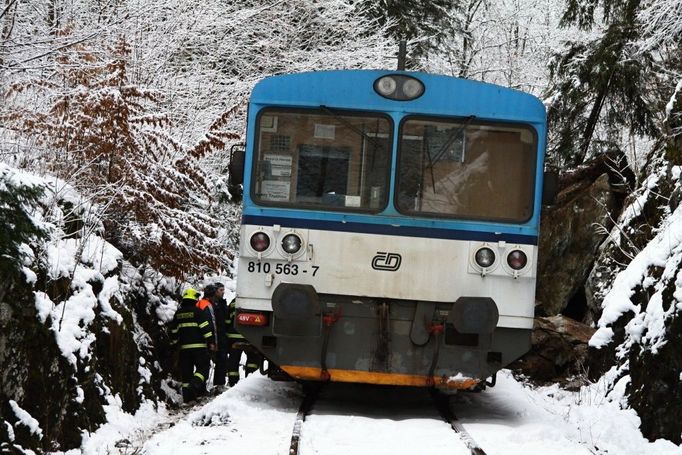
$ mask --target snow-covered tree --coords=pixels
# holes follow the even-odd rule
[[[149,263],[163,272],[177,275],[225,267],[238,218],[237,208],[225,203],[225,177],[229,146],[243,140],[246,100],[253,85],[264,76],[287,72],[342,68],[386,67],[390,42],[383,39],[383,29],[356,10],[356,6],[344,0],[241,2],[182,0],[173,1],[147,0],[108,3],[80,0],[33,5],[29,0],[9,0],[0,21],[7,26],[0,42],[0,90],[4,95],[0,104],[0,156],[18,165],[59,175],[101,204],[109,238],[135,263]]]
[[[219,238],[216,224],[203,210],[209,192],[196,160],[217,146],[224,145],[218,131],[212,131],[211,136],[187,153],[169,134],[170,120],[166,114],[151,110],[163,99],[159,92],[130,84],[127,75],[127,59],[131,49],[122,38],[104,53],[96,53],[81,44],[59,54],[59,77],[48,80],[37,80],[13,86],[7,98],[20,104],[3,119],[25,134],[35,136],[37,143],[54,153],[46,156],[51,172],[74,183],[75,187],[92,195],[94,200],[103,207],[103,220],[109,240],[129,255],[129,259],[138,264],[148,263],[166,274],[181,276],[208,268],[226,267],[229,255]],[[51,90],[50,102],[45,110],[24,107],[22,91]]]
[[[410,45],[407,64],[408,69],[418,69],[421,65],[420,60],[429,56],[451,40],[462,28],[458,11],[466,6],[467,1],[455,0],[384,0],[380,1],[366,0],[360,0],[357,4],[357,10],[367,17],[376,21],[381,25],[386,27],[386,32],[396,43],[402,40],[408,41]]]
[[[614,149],[622,148],[622,132],[625,128],[632,135],[653,137],[657,135],[659,128],[656,111],[654,56],[651,51],[644,51],[636,45],[641,40],[642,25],[638,17],[641,6],[639,0],[623,2],[606,0],[599,3],[601,7],[603,31],[593,40],[568,43],[567,48],[558,53],[552,67],[552,84],[547,96],[551,99],[549,112],[550,120],[554,126],[552,145],[553,151],[569,164],[580,164],[588,157]],[[597,2],[582,2],[570,0],[563,18],[563,25],[575,24],[583,28],[595,27]]]
[[[3,283],[9,278],[9,274],[19,269],[29,251],[28,244],[45,237],[47,233],[37,220],[32,217],[32,207],[36,205],[43,192],[43,188],[28,182],[23,182],[13,179],[7,167],[0,165],[0,218],[4,220],[0,224],[0,279]],[[0,300],[2,300],[4,289],[0,289]]]
[[[421,60],[421,66],[428,71],[489,82],[520,89],[538,95],[544,91],[548,78],[547,62],[552,52],[566,36],[567,32],[557,29],[563,0],[507,0],[496,2],[484,0],[467,0],[462,2],[449,14],[456,26],[447,39]]]

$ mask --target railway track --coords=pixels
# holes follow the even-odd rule
[[[459,435],[461,439],[471,452],[471,455],[486,455],[485,451],[481,448],[466,430],[452,410],[449,401],[449,397],[436,390],[432,390],[432,396],[437,407],[443,419],[450,424],[452,429]]]
[[[304,397],[297,414],[293,429],[289,451],[289,455],[299,455],[299,446],[301,435],[301,430],[303,423],[319,395],[319,388],[309,391]]]
[[[453,412],[449,402],[449,397],[435,390],[431,390],[431,395],[434,403],[441,416],[451,427],[470,451],[470,455],[486,455],[486,452],[481,448],[467,431],[457,417]],[[289,455],[299,455],[303,424],[318,398],[321,389],[317,388],[308,392],[304,397],[299,408],[293,428],[289,450]]]

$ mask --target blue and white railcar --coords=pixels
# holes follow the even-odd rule
[[[275,366],[295,379],[471,388],[529,350],[533,319],[546,126],[545,106],[534,96],[494,85],[438,75],[398,71],[329,71],[269,77],[254,87],[249,106],[240,251],[237,286],[237,329]]]

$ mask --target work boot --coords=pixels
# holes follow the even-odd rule
[[[187,388],[183,388],[182,391],[183,403],[185,404],[193,402],[196,398],[196,395],[192,389]]]

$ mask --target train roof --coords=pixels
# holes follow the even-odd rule
[[[483,119],[517,121],[545,124],[546,112],[543,103],[535,96],[516,90],[488,83],[429,73],[382,70],[336,70],[298,73],[268,77],[259,82],[254,88],[250,100],[252,104],[297,107],[331,106],[340,109],[354,109],[455,116],[475,116]],[[419,79],[425,85],[425,92],[421,97],[410,101],[398,101],[385,98],[374,92],[374,83],[378,78],[390,74],[402,74]]]

